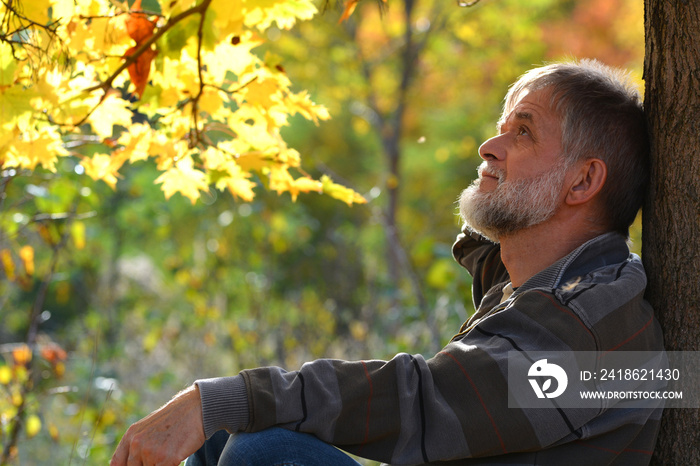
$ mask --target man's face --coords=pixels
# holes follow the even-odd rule
[[[561,130],[559,118],[550,107],[550,97],[547,89],[523,93],[512,109],[507,109],[499,125],[499,134],[485,142],[478,150],[484,161],[479,168],[479,177],[471,186],[464,190],[460,198],[460,212],[466,224],[474,230],[495,241],[499,241],[504,236],[541,223],[553,216],[563,199],[563,188],[567,167],[561,154]]]

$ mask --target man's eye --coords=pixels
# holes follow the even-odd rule
[[[520,127],[519,127],[517,135],[519,136],[522,135],[528,135],[530,134],[528,129],[526,127],[522,126]]]

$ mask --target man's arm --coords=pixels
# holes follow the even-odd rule
[[[118,446],[110,462],[110,466],[135,466],[156,464],[165,466],[170,465],[177,466],[183,460],[200,448],[205,441],[202,417],[202,412],[199,391],[196,386],[192,386],[177,395],[167,404],[131,426],[127,431]]]
[[[414,464],[459,458],[499,455],[540,449],[564,439],[597,414],[598,410],[567,410],[547,409],[530,412],[508,406],[507,357],[516,348],[527,350],[595,350],[594,338],[573,313],[563,312],[551,294],[538,292],[526,297],[524,304],[493,315],[476,330],[448,345],[433,358],[426,361],[421,355],[398,354],[389,361],[371,360],[361,361],[317,360],[303,365],[300,370],[291,372],[272,367],[245,370],[240,375],[216,380],[224,393],[235,393],[234,382],[245,380],[250,414],[244,430],[255,432],[274,426],[310,433],[355,455],[394,464]],[[225,414],[228,410],[207,409],[207,405],[219,404],[220,398],[209,399],[207,385],[216,381],[199,381],[203,396],[205,424],[233,432],[242,429],[240,418]]]
[[[500,251],[500,246],[486,239],[478,234],[465,229],[457,238],[452,249],[453,255],[457,262],[467,270],[473,278],[472,293],[475,308],[478,309],[485,294],[495,285],[510,280],[506,269],[501,260]]]

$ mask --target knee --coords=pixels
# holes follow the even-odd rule
[[[288,449],[290,438],[294,433],[281,428],[274,428],[274,427],[259,432],[251,433],[238,433],[230,437],[222,454],[219,464],[228,466],[231,465],[243,465],[250,466],[258,464],[273,464],[277,462],[278,456]]]
[[[359,464],[350,457],[333,446],[310,434],[296,432],[281,428],[274,427],[255,433],[239,433],[230,437],[220,459],[219,466],[225,466],[242,465],[247,466],[292,465],[316,466],[332,464],[340,466],[359,466]]]

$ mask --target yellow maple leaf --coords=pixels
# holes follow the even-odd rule
[[[238,35],[234,35],[221,42],[215,46],[214,50],[205,54],[207,61],[207,69],[214,82],[218,84],[223,83],[225,77],[229,70],[241,79],[245,73],[255,70],[255,66],[260,63],[259,58],[250,51],[263,43],[259,38],[255,38],[250,31]],[[226,57],[226,60],[221,60],[221,57]],[[233,85],[234,88],[239,86]]]
[[[292,167],[296,167],[300,166],[301,157],[298,151],[294,149],[286,147],[280,140],[280,146],[279,152],[277,156],[277,160],[281,163],[283,163]]]
[[[33,109],[29,102],[36,94],[34,89],[23,86],[19,79],[22,70],[18,68],[16,60],[13,54],[13,50],[11,46],[4,42],[0,42],[0,127],[7,129],[19,125],[24,126],[28,123],[32,115]]]
[[[33,87],[37,95],[31,99],[30,102],[33,108],[40,111],[57,106],[59,103],[59,94],[61,91],[62,83],[64,79],[64,75],[58,67],[40,69],[36,74]]]
[[[199,110],[213,116],[215,116],[220,109],[222,109],[223,103],[224,103],[220,95],[218,90],[209,88],[205,89],[200,98],[198,104]]]
[[[60,23],[62,24],[66,24],[68,18],[70,18],[73,16],[75,9],[75,4],[73,0],[52,0],[52,20],[61,20]]]
[[[257,27],[260,31],[267,29],[274,21],[279,29],[289,29],[294,25],[297,19],[305,20],[311,18],[318,11],[312,2],[308,0],[287,1],[283,0],[273,0],[261,1],[259,0],[255,2],[249,2],[248,9],[245,16],[245,24],[250,27]]]
[[[250,7],[247,5],[248,1],[242,0],[228,0],[224,1],[212,2],[211,9],[214,13],[214,25],[224,36],[230,33],[240,35],[243,31],[244,22],[247,11]]]
[[[329,112],[324,106],[315,104],[311,99],[307,91],[288,95],[285,100],[288,109],[291,114],[299,113],[307,119],[312,120],[317,126],[320,120],[328,120],[330,116]]]
[[[68,76],[63,76],[56,78],[59,85],[52,90],[59,97],[59,103],[47,109],[47,113],[51,116],[52,119],[63,124],[74,124],[84,119],[89,111],[98,104],[100,100],[100,96],[96,94],[89,94],[83,91],[93,84],[90,70],[86,69],[84,73],[78,76],[71,77],[69,81]],[[75,65],[80,68],[80,63]]]
[[[295,202],[300,192],[323,192],[323,184],[319,181],[313,179],[309,177],[302,177],[294,179],[288,171],[287,166],[273,166],[270,170],[270,189],[279,193],[288,192]]]
[[[131,163],[142,160],[147,160],[152,153],[151,148],[153,133],[152,128],[146,124],[133,124],[128,126],[128,130],[121,134],[118,140],[119,144],[124,146],[123,150],[128,153],[128,157]]]
[[[269,166],[270,162],[270,158],[264,152],[260,151],[249,151],[241,154],[237,159],[237,163],[246,171],[260,171],[265,168]]]
[[[167,129],[166,134],[174,141],[178,141],[186,138],[191,128],[191,119],[190,115],[180,112],[172,112],[167,114],[160,119],[161,126]]]
[[[358,193],[351,189],[335,183],[326,174],[320,178],[323,186],[323,193],[340,200],[350,205],[354,203],[363,204],[368,201]]]
[[[244,90],[244,95],[247,102],[252,105],[261,107],[268,108],[277,103],[281,100],[281,96],[279,83],[272,79],[259,79],[247,86]]]
[[[67,156],[68,153],[63,146],[63,142],[56,128],[47,126],[35,131],[27,131],[23,133],[22,138],[13,140],[10,144],[5,155],[4,166],[13,166],[33,170],[40,165],[44,168],[55,173],[55,165],[59,156]]]
[[[210,146],[202,155],[204,163],[204,167],[208,170],[216,171],[218,177],[215,183],[216,189],[223,190],[228,189],[235,197],[239,197],[248,202],[253,200],[254,196],[253,188],[255,187],[255,183],[249,180],[251,176],[249,172],[243,170],[239,164],[225,153]]]
[[[3,88],[0,84],[0,127],[7,129],[17,126],[21,127],[25,127],[29,125],[33,115],[33,109],[29,102],[33,94],[35,94],[33,89],[25,89],[20,85],[13,85]]]
[[[115,189],[119,170],[125,161],[129,158],[129,154],[123,151],[115,151],[112,156],[101,153],[95,153],[91,158],[86,157],[81,162],[86,174],[95,180],[102,180],[113,189]]]
[[[76,9],[75,11],[77,15],[86,16],[90,17],[93,16],[99,16],[106,13],[105,8],[105,4],[100,0],[75,0]]]
[[[255,183],[244,177],[229,177],[224,179],[226,187],[235,197],[239,197],[245,201],[249,202],[252,201],[255,195],[253,189],[255,187]]]
[[[323,186],[321,182],[313,179],[309,177],[301,177],[294,180],[294,188],[300,192],[316,192],[321,193],[323,190]]]
[[[174,165],[159,176],[155,181],[156,184],[163,183],[162,189],[166,198],[169,199],[174,193],[178,192],[189,199],[194,204],[200,196],[200,190],[207,190],[206,175],[202,171],[194,169],[194,164],[191,157],[187,156],[177,161]]]
[[[181,96],[177,86],[169,86],[163,88],[159,96],[160,111],[168,111],[178,103],[181,98]]]
[[[155,157],[158,170],[164,170],[171,167],[175,162],[178,156],[186,154],[188,150],[187,142],[182,140],[174,143],[168,135],[159,132],[154,134],[150,141],[150,145],[148,149],[150,156]]]
[[[268,127],[267,120],[258,108],[245,104],[238,109],[228,118],[229,127],[235,132],[239,139],[248,143],[251,147],[262,150],[277,145],[277,139],[269,132]]]
[[[131,124],[131,120],[133,115],[131,111],[128,107],[130,103],[111,92],[91,115],[89,120],[96,134],[102,138],[108,138],[112,136],[114,125],[119,125],[127,127]]]
[[[252,201],[255,195],[253,189],[255,187],[255,183],[249,180],[250,174],[242,171],[237,165],[229,165],[229,169],[225,171],[231,174],[231,176],[222,176],[216,183],[216,187],[220,190],[228,189],[231,194],[247,202]]]
[[[201,155],[204,164],[204,168],[211,170],[223,170],[229,158],[225,154],[224,152],[217,149],[213,147],[208,147]]]
[[[13,49],[7,42],[0,42],[0,87],[4,89],[15,83],[16,77],[17,63],[13,55]]]
[[[67,31],[62,35],[66,38],[65,43],[68,48],[73,51],[77,51],[92,50],[86,47],[86,44],[91,37],[89,28],[85,21],[80,19],[80,17],[69,17],[64,20],[65,27]]]
[[[39,24],[45,24],[48,22],[49,16],[48,16],[50,4],[50,0],[34,0],[30,2],[24,2],[21,4],[22,8],[22,16],[27,19]],[[29,24],[22,21],[23,25],[28,26]]]
[[[286,166],[274,166],[270,168],[269,179],[269,189],[276,191],[278,194],[289,191],[294,201],[299,191],[294,189],[294,178],[290,175]]]

